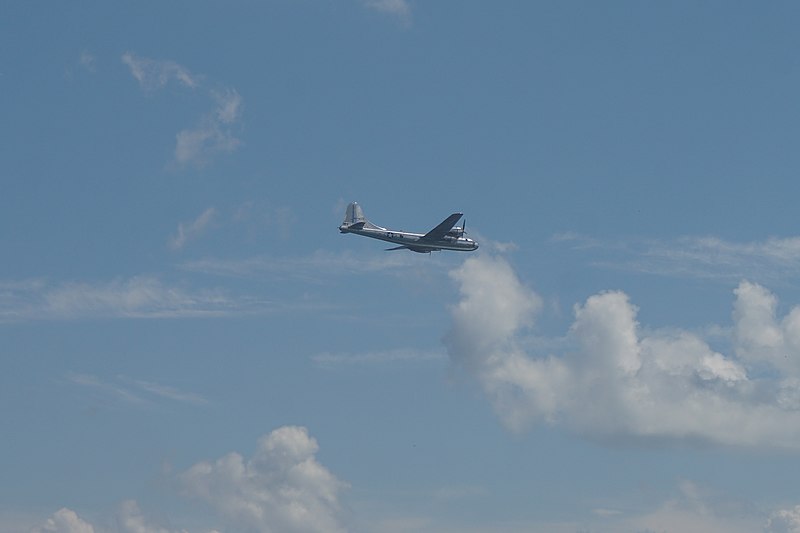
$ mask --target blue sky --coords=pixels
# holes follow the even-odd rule
[[[278,0],[265,2],[7,3],[0,21],[0,247],[0,473],[0,531],[49,533],[308,532],[800,532],[800,492],[795,473],[800,444],[800,240],[797,230],[800,10],[793,2],[429,2],[421,0]],[[381,243],[336,232],[347,204],[357,199],[372,222],[401,230],[426,231],[456,210],[466,213],[468,232],[482,244],[476,254],[384,252]]]

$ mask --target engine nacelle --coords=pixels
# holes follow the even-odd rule
[[[463,237],[464,233],[464,228],[462,227],[458,227],[456,226],[451,229],[447,234],[449,236],[458,238]]]

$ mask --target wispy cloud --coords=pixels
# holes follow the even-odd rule
[[[235,136],[234,130],[241,116],[242,98],[234,88],[211,88],[204,90],[213,104],[212,110],[200,117],[195,126],[183,129],[176,134],[176,144],[174,152],[174,162],[181,166],[189,164],[200,166],[205,165],[217,154],[233,152],[242,142]],[[208,85],[203,76],[193,74],[185,67],[171,60],[161,60],[146,58],[128,52],[122,56],[122,60],[129,68],[132,75],[144,91],[150,93],[161,89],[171,82],[193,89],[204,89]]]
[[[312,356],[312,361],[319,366],[340,366],[363,365],[416,361],[428,361],[443,360],[447,357],[443,351],[404,349],[396,349],[394,350],[385,350],[357,353],[337,353],[325,352]]]
[[[101,392],[113,397],[126,403],[138,405],[145,405],[148,403],[145,399],[122,386],[114,383],[103,381],[93,375],[77,373],[69,373],[66,377],[68,381],[78,386],[90,388]]]
[[[670,240],[656,240],[634,239],[626,241],[608,242],[574,233],[555,234],[551,242],[569,246],[574,250],[595,253],[596,257],[590,260],[596,266],[667,276],[690,277],[727,281],[745,278],[772,281],[797,277],[800,272],[800,237],[770,238],[762,241],[734,242],[711,236],[687,236]]]
[[[195,239],[202,235],[210,225],[217,214],[216,208],[210,207],[194,220],[190,222],[180,222],[176,234],[170,238],[169,243],[170,248],[174,250],[181,250],[187,242]]]
[[[230,124],[239,120],[242,108],[242,99],[238,92],[234,89],[228,89],[221,91],[210,91],[217,104],[214,114],[219,122],[223,124]]]
[[[81,52],[79,59],[79,63],[83,68],[92,73],[96,72],[96,57],[91,53],[87,49]]]
[[[142,89],[146,91],[152,91],[163,88],[171,81],[175,81],[182,85],[193,89],[197,87],[201,78],[192,74],[188,69],[171,60],[159,60],[141,57],[130,52],[122,55],[122,62],[128,66],[132,75],[137,81]]]
[[[158,397],[182,403],[197,405],[204,405],[210,403],[207,399],[198,394],[190,392],[182,391],[174,387],[161,384],[149,381],[137,380],[133,380],[132,383],[141,390]]]
[[[442,487],[434,491],[434,498],[437,500],[447,502],[452,502],[464,500],[471,500],[485,497],[489,492],[486,487],[475,485],[458,485],[454,486],[450,486]]]
[[[516,251],[520,248],[517,244],[511,241],[496,241],[478,232],[470,231],[470,233],[481,246],[482,251],[491,251],[502,254]]]
[[[189,164],[202,165],[206,163],[209,158],[219,153],[231,153],[240,145],[240,140],[235,137],[232,128],[238,120],[241,112],[241,96],[234,90],[228,90],[222,93],[212,92],[217,106],[212,112],[204,116],[195,127],[182,130],[176,136],[175,161],[182,165]]]
[[[120,318],[182,318],[220,316],[261,312],[271,308],[271,303],[249,297],[239,297],[233,296],[220,289],[196,289],[166,284],[157,278],[149,276],[137,276],[132,278],[101,282],[69,282],[54,284],[39,280],[0,283],[0,321],[97,319]]]
[[[423,262],[407,253],[386,253],[367,255],[357,255],[346,252],[334,252],[319,250],[308,256],[296,257],[282,257],[260,256],[242,259],[223,259],[209,258],[186,262],[180,266],[184,270],[222,276],[245,278],[255,278],[267,275],[281,274],[290,277],[310,280],[327,278],[333,275],[347,275],[355,273],[394,272],[408,273],[411,268],[416,274],[421,269],[434,269],[441,272],[442,264],[436,257],[428,258]]]
[[[408,0],[361,0],[362,4],[367,8],[394,16],[406,24],[410,24],[411,20],[411,8]]]
[[[149,381],[131,379],[124,376],[117,376],[114,380],[101,379],[94,375],[81,373],[67,373],[66,378],[71,384],[93,389],[125,403],[141,406],[150,405],[159,400],[166,400],[174,402],[198,406],[208,404],[208,400],[197,393],[182,391],[174,387]]]

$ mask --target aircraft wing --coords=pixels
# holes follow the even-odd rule
[[[463,215],[462,213],[454,213],[419,239],[422,241],[437,241],[443,239],[447,233],[451,230]]]

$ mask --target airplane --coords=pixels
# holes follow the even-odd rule
[[[355,201],[348,205],[343,223],[339,227],[340,233],[352,233],[389,242],[399,245],[385,250],[389,251],[405,249],[420,253],[428,253],[441,250],[466,251],[475,251],[479,246],[475,241],[465,236],[465,224],[459,227],[455,225],[463,215],[462,213],[453,213],[438,225],[425,234],[391,230],[373,224],[366,219],[360,205]]]

